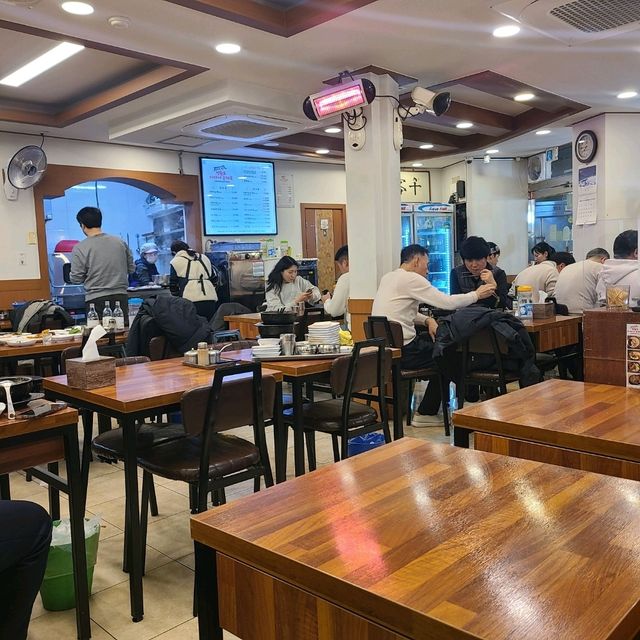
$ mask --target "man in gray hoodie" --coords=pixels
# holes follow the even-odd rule
[[[112,310],[115,306],[115,302],[119,301],[124,314],[125,323],[128,323],[127,289],[128,285],[128,275],[135,270],[132,254],[129,248],[119,237],[106,234],[102,231],[102,213],[97,207],[84,207],[78,213],[76,217],[86,238],[75,246],[72,253],[70,279],[73,284],[85,284],[85,303],[88,312],[90,303],[94,304],[101,319],[105,304],[109,301]]]
[[[617,236],[613,245],[614,258],[605,261],[602,269],[599,274],[596,288],[598,299],[601,304],[606,304],[606,286],[625,285],[630,285],[629,306],[636,306],[640,297],[640,278],[638,258],[638,230],[626,230]]]

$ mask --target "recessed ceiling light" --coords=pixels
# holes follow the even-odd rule
[[[417,163],[412,163],[411,167],[422,167],[423,165],[423,163],[415,162]]]
[[[639,93],[635,91],[626,91],[619,93],[617,96],[618,99],[622,99],[622,100],[626,99],[630,99],[636,97]]]
[[[514,98],[514,100],[520,102],[524,102],[529,101],[535,98],[535,94],[529,92],[525,92],[517,95]]]
[[[465,121],[457,123],[456,126],[456,127],[460,129],[466,129],[470,128],[474,126],[473,123]]]
[[[325,129],[324,128],[325,133],[336,134],[334,133],[339,133],[343,130],[341,128],[336,126],[332,126]]]
[[[88,15],[93,14],[94,10],[93,6],[85,2],[73,1],[66,1],[61,3],[61,8],[67,12],[76,15]]]
[[[278,147],[280,143],[276,142],[265,142],[263,146],[272,147]]]
[[[499,153],[499,150],[497,149],[489,149],[485,151],[486,154],[491,155]]]
[[[328,149],[317,149],[316,148],[315,153],[321,155],[325,155],[330,153],[330,150]]]
[[[493,30],[493,36],[499,38],[505,38],[514,36],[520,32],[520,27],[516,25],[506,25],[497,28]]]
[[[240,45],[232,43],[222,43],[215,46],[215,50],[219,53],[224,54],[235,54],[241,51]]]
[[[427,143],[419,146],[420,149],[431,149],[435,146],[433,144]]]
[[[552,131],[543,129],[544,130],[540,130],[536,131],[536,135],[546,135],[552,133],[550,132]]]
[[[84,49],[83,45],[66,42],[62,42],[45,53],[0,80],[0,84],[14,87],[18,87],[37,76],[48,70]]]

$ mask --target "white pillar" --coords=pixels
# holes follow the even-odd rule
[[[349,147],[348,131],[345,127],[345,155],[347,210],[347,228],[350,264],[350,298],[374,298],[381,276],[398,267],[401,241],[400,198],[400,157],[393,144],[393,121],[396,102],[389,98],[376,98],[371,105],[364,109],[366,119],[366,143],[360,151]],[[398,97],[398,84],[389,76],[368,74],[364,76],[375,84],[377,95],[390,95]]]
[[[598,150],[590,166],[581,163],[573,156],[573,210],[574,220],[573,231],[574,253],[577,260],[582,260],[590,249],[600,247],[607,249],[612,255],[613,241],[618,234],[627,229],[637,229],[640,212],[640,182],[637,168],[640,163],[640,147],[637,141],[640,134],[640,114],[604,114],[573,126],[573,144],[575,150],[575,141],[581,131],[590,130],[595,131],[598,141]],[[578,198],[579,168],[596,165],[597,185],[597,223],[592,225],[576,225]]]

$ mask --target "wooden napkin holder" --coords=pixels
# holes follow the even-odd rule
[[[533,303],[533,319],[541,319],[550,318],[555,316],[555,306],[553,302],[546,302],[542,303]]]
[[[115,357],[101,356],[99,359],[85,362],[80,358],[67,359],[65,363],[67,375],[67,382],[70,387],[82,389],[86,390],[114,385],[116,381],[116,374]]]

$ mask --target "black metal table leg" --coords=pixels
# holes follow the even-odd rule
[[[454,445],[460,447],[465,448],[469,448],[469,437],[472,430],[468,429],[454,425],[453,430],[453,437]]]
[[[142,620],[144,615],[142,575],[142,546],[140,522],[138,484],[136,456],[136,439],[135,418],[130,415],[125,415],[121,421],[123,432],[125,485],[127,517],[127,533],[126,538],[129,575],[131,614],[134,623]]]
[[[48,485],[48,490],[50,513],[52,520],[60,520],[60,501],[59,490],[51,484]],[[55,475],[59,475],[59,466],[58,462],[52,462],[47,464],[48,470]],[[80,499],[84,505],[84,500]]]
[[[91,636],[89,604],[84,527],[85,492],[81,486],[77,425],[66,427],[63,432],[69,500],[70,519],[76,605],[76,618],[79,640],[88,640]]]
[[[223,632],[219,620],[216,555],[215,550],[195,541],[195,578],[197,597],[199,640],[222,640]]]
[[[305,474],[304,451],[303,418],[303,390],[304,382],[300,379],[292,378],[293,412],[294,450],[295,475],[298,476]]]
[[[393,404],[393,436],[394,440],[404,437],[402,409],[400,386],[400,365],[399,361],[392,364],[392,382]]]
[[[276,483],[280,483],[286,480],[287,453],[288,433],[288,427],[283,424],[283,418],[282,413],[283,409],[282,402],[282,382],[277,382],[276,387],[273,422],[274,432],[275,466]]]

